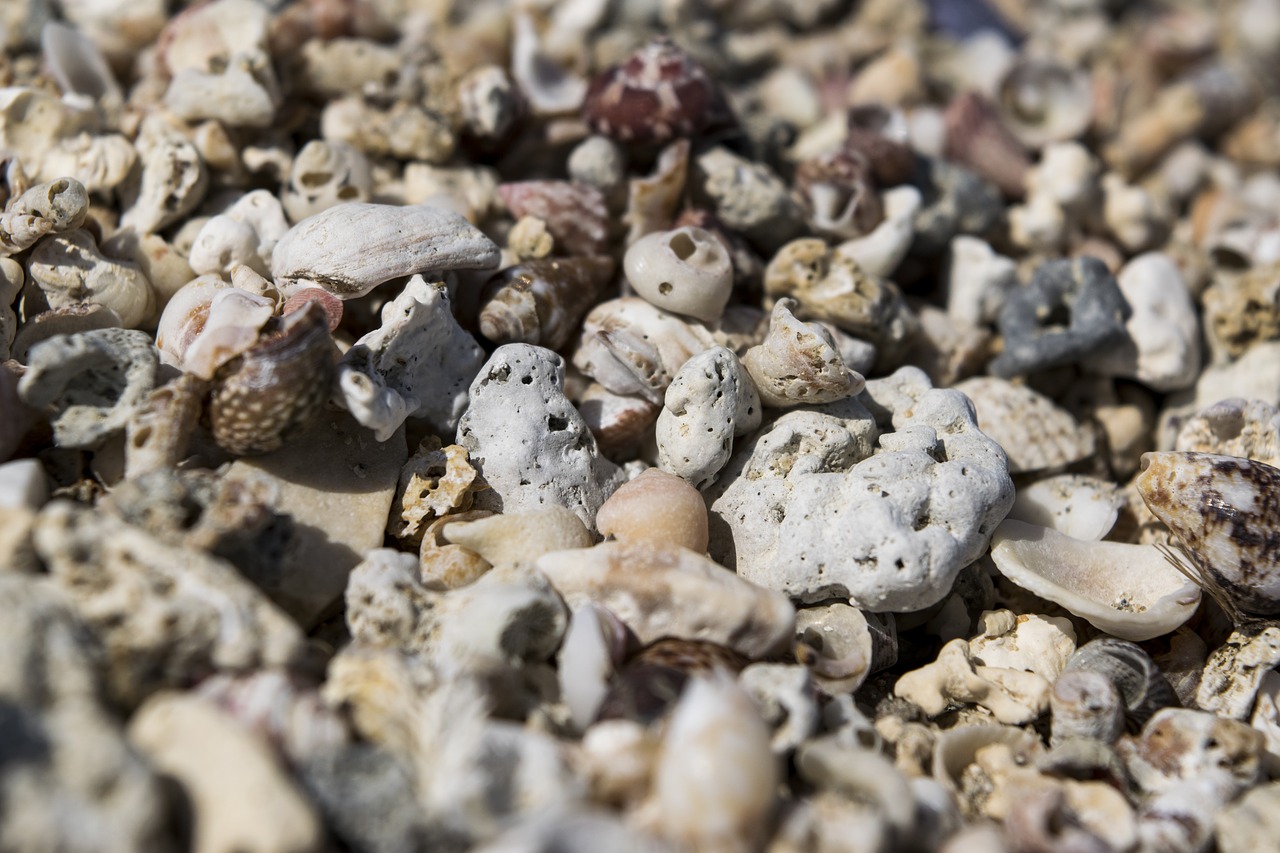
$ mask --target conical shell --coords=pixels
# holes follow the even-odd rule
[[[608,256],[580,256],[569,258],[551,258],[527,261],[502,270],[491,279],[482,298],[485,303],[479,315],[480,332],[494,344],[527,343],[558,350],[567,342],[584,314],[593,304],[613,273],[614,263]]]
[[[1181,706],[1176,694],[1156,663],[1135,643],[1104,636],[1083,645],[1068,662],[1064,674],[1081,671],[1102,675],[1114,685],[1122,700],[1127,724],[1131,731],[1138,731],[1160,708]]]
[[[1165,452],[1143,454],[1142,470],[1135,483],[1149,509],[1172,530],[1193,562],[1199,582],[1208,590],[1225,595],[1229,604],[1246,612],[1262,615],[1280,615],[1280,469],[1254,460],[1210,454]]]

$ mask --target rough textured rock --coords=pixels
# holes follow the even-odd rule
[[[272,492],[271,509],[293,518],[294,532],[278,563],[252,579],[288,612],[306,626],[315,623],[340,599],[350,571],[368,551],[381,545],[400,473],[409,455],[402,432],[395,432],[387,442],[378,442],[345,412],[328,411],[276,452],[237,460],[230,468],[225,479]]]
[[[601,456],[583,418],[564,395],[564,359],[548,349],[524,344],[509,344],[495,351],[470,388],[470,405],[459,423],[458,443],[468,451],[473,464],[491,488],[475,496],[474,508],[513,512],[537,509],[550,503],[574,510],[590,531],[595,529],[595,513],[622,480],[621,470]]]
[[[175,779],[190,799],[193,815],[192,850],[201,853],[308,853],[322,849],[324,830],[314,810],[272,754],[270,746],[208,700],[187,694],[164,693],[153,696],[132,718],[129,731],[130,741],[158,770]]]
[[[922,371],[905,367],[886,379],[869,382],[865,399],[889,433],[881,435],[876,453],[854,452],[855,440],[835,434],[835,453],[830,444],[833,429],[808,439],[776,424],[756,438],[733,459],[722,481],[728,485],[708,495],[711,511],[711,554],[747,579],[805,601],[848,596],[857,607],[874,611],[914,611],[934,604],[948,592],[957,573],[983,553],[997,524],[1007,513],[1015,496],[1006,457],[998,444],[979,431],[971,404],[960,392],[932,388]],[[864,424],[871,419],[865,414],[854,423]]]
[[[7,616],[0,622],[0,796],[0,848],[11,850],[57,850],[72,853],[170,850],[161,786],[143,762],[128,748],[121,730],[100,702],[92,641],[63,596],[48,581],[0,572],[0,605]]]
[[[660,464],[663,469],[683,477],[699,489],[709,486],[730,457],[734,437],[748,433],[760,425],[761,401],[751,377],[736,356],[725,347],[716,347],[691,358],[681,369],[667,391],[663,410],[659,413],[656,428]]]
[[[303,639],[300,629],[226,562],[184,548],[165,545],[145,532],[105,514],[59,500],[42,509],[33,534],[37,553],[48,567],[54,583],[65,591],[78,615],[92,631],[106,656],[106,679],[111,697],[130,706],[162,686],[185,684],[219,669],[242,670],[264,665],[285,665],[300,658]]]

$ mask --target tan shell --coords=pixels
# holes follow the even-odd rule
[[[628,246],[644,235],[671,227],[675,218],[678,204],[686,183],[691,146],[687,139],[680,139],[673,142],[662,151],[652,176],[630,179],[628,200],[624,221],[629,227],[627,242]]]
[[[279,241],[272,254],[271,270],[282,289],[295,289],[309,284],[319,286],[344,299],[360,297],[387,280],[429,270],[490,269],[498,265],[500,254],[498,247],[457,213],[425,205],[399,207],[387,205],[352,202],[334,206],[297,224]]]
[[[1095,450],[1093,434],[1082,428],[1071,415],[1034,390],[997,377],[974,377],[954,386],[969,397],[977,413],[980,429],[1002,446],[1009,457],[1010,473],[1051,470],[1067,466],[1091,455]]]
[[[682,478],[655,468],[649,468],[616,490],[597,511],[596,526],[601,534],[625,543],[640,542],[670,542],[700,553],[706,552],[708,540],[708,522],[706,505],[700,493]]]
[[[865,384],[863,377],[845,366],[832,342],[819,325],[801,323],[791,312],[796,300],[782,299],[775,305],[771,319],[770,330],[763,343],[748,350],[741,361],[758,388],[761,401],[765,406],[780,407],[833,402],[860,393]]]
[[[594,304],[613,273],[615,263],[608,256],[581,256],[527,261],[503,270],[490,280],[482,296],[484,304],[479,317],[480,332],[494,344],[529,343],[557,350],[566,344],[585,312]]]

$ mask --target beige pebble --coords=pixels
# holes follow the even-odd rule
[[[601,507],[597,515],[597,528],[602,535],[624,542],[656,541],[673,543],[703,554],[708,546],[708,526],[706,505],[700,493],[684,479],[656,468],[650,468],[619,488]]]
[[[549,506],[544,510],[496,515],[487,518],[450,524],[440,533],[447,542],[470,549],[494,566],[529,563],[546,553],[568,549],[589,547],[593,544],[591,536],[579,518],[569,509],[558,506]]]

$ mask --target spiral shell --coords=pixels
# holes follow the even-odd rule
[[[484,304],[479,317],[480,332],[494,344],[527,343],[558,350],[567,342],[584,314],[594,303],[613,273],[614,263],[608,256],[580,256],[526,261],[503,270],[490,279],[481,298]]]
[[[1103,676],[1113,683],[1122,700],[1125,719],[1130,731],[1137,731],[1161,708],[1181,706],[1178,697],[1157,665],[1144,650],[1133,642],[1103,636],[1081,646],[1068,662],[1063,674],[1079,671],[1092,672]]]
[[[219,446],[237,455],[264,453],[280,448],[289,430],[305,423],[318,413],[328,396],[333,375],[333,344],[328,332],[326,314],[318,303],[308,303],[305,308],[284,317],[274,329],[269,326],[257,345],[218,370],[206,411],[213,436]]]
[[[1034,148],[1079,137],[1088,127],[1093,116],[1093,97],[1089,76],[1082,71],[1050,61],[1023,59],[1012,66],[1001,81],[998,94],[998,109],[1006,126],[1024,145]]]

